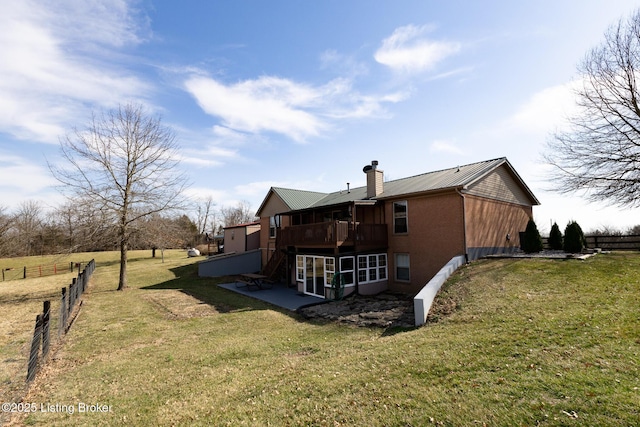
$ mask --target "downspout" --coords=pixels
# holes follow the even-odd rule
[[[460,196],[462,200],[462,208],[463,230],[463,244],[465,260],[465,264],[469,262],[469,259],[467,243],[467,232],[466,209],[466,199],[464,194],[462,193],[461,189],[465,188],[463,187],[455,189]]]

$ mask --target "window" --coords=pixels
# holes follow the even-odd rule
[[[325,257],[325,269],[324,267],[325,275],[325,286],[330,287],[335,273],[335,260],[336,259],[327,257],[326,259]]]
[[[345,287],[350,286],[354,286],[354,257],[340,257],[340,273],[343,275]]]
[[[394,229],[394,233],[398,234],[407,233],[408,231],[407,203],[407,201],[402,201],[398,202],[393,202],[393,213]]]
[[[379,254],[378,256],[377,254],[378,260],[378,278],[381,280],[386,280],[387,278],[387,259],[386,254]]]
[[[364,255],[358,256],[358,279],[359,283],[367,283],[386,280],[387,276],[387,254],[375,254],[373,255]]]
[[[300,255],[296,255],[296,280],[300,282],[304,282],[305,265],[304,256]]]
[[[409,254],[395,254],[396,268],[396,281],[403,281],[408,282],[410,279],[410,263]]]
[[[275,238],[276,236],[276,218],[273,216],[272,215],[269,219],[269,238]]]

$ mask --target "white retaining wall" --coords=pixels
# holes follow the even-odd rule
[[[227,253],[210,257],[198,263],[198,277],[216,277],[259,272],[261,268],[261,250],[258,249],[250,251],[238,253]]]
[[[451,259],[426,285],[414,298],[415,325],[420,326],[426,323],[426,319],[434,299],[442,285],[456,270],[458,268],[465,263],[465,255],[460,255]]]

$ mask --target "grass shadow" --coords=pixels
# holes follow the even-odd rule
[[[197,264],[191,264],[170,269],[176,278],[164,282],[153,285],[139,288],[145,290],[177,290],[204,303],[209,305],[220,313],[227,313],[252,310],[276,310],[291,315],[292,313],[286,310],[268,303],[237,293],[222,288],[218,285],[235,281],[234,277],[199,277],[197,274]]]
[[[119,258],[117,259],[96,261],[96,268],[105,268],[121,264]],[[134,263],[143,261],[147,261],[151,258],[145,255],[135,255],[133,256],[128,256],[127,261],[127,265]],[[87,261],[82,264],[83,269],[88,262]]]
[[[228,313],[244,311],[265,310],[271,310],[284,314],[298,322],[315,324],[320,325],[342,323],[338,321],[327,320],[317,317],[305,315],[298,310],[291,310],[273,303],[232,291],[219,286],[220,284],[233,283],[237,280],[235,276],[227,276],[214,278],[210,277],[198,277],[197,272],[197,265],[193,264],[169,269],[176,277],[164,282],[140,288],[144,290],[175,290],[194,298],[205,304],[207,304],[219,313]],[[379,329],[382,336],[389,336],[415,329],[415,327],[406,327],[395,325],[385,327],[368,324],[364,324],[359,326]],[[309,305],[318,305],[331,304],[330,300],[317,304]],[[267,290],[256,290],[255,292],[270,292]]]

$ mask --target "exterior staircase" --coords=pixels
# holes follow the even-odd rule
[[[285,263],[286,255],[284,251],[280,250],[275,250],[264,268],[262,272],[263,275],[267,276],[269,280],[279,280],[283,275],[283,268],[285,268]]]

